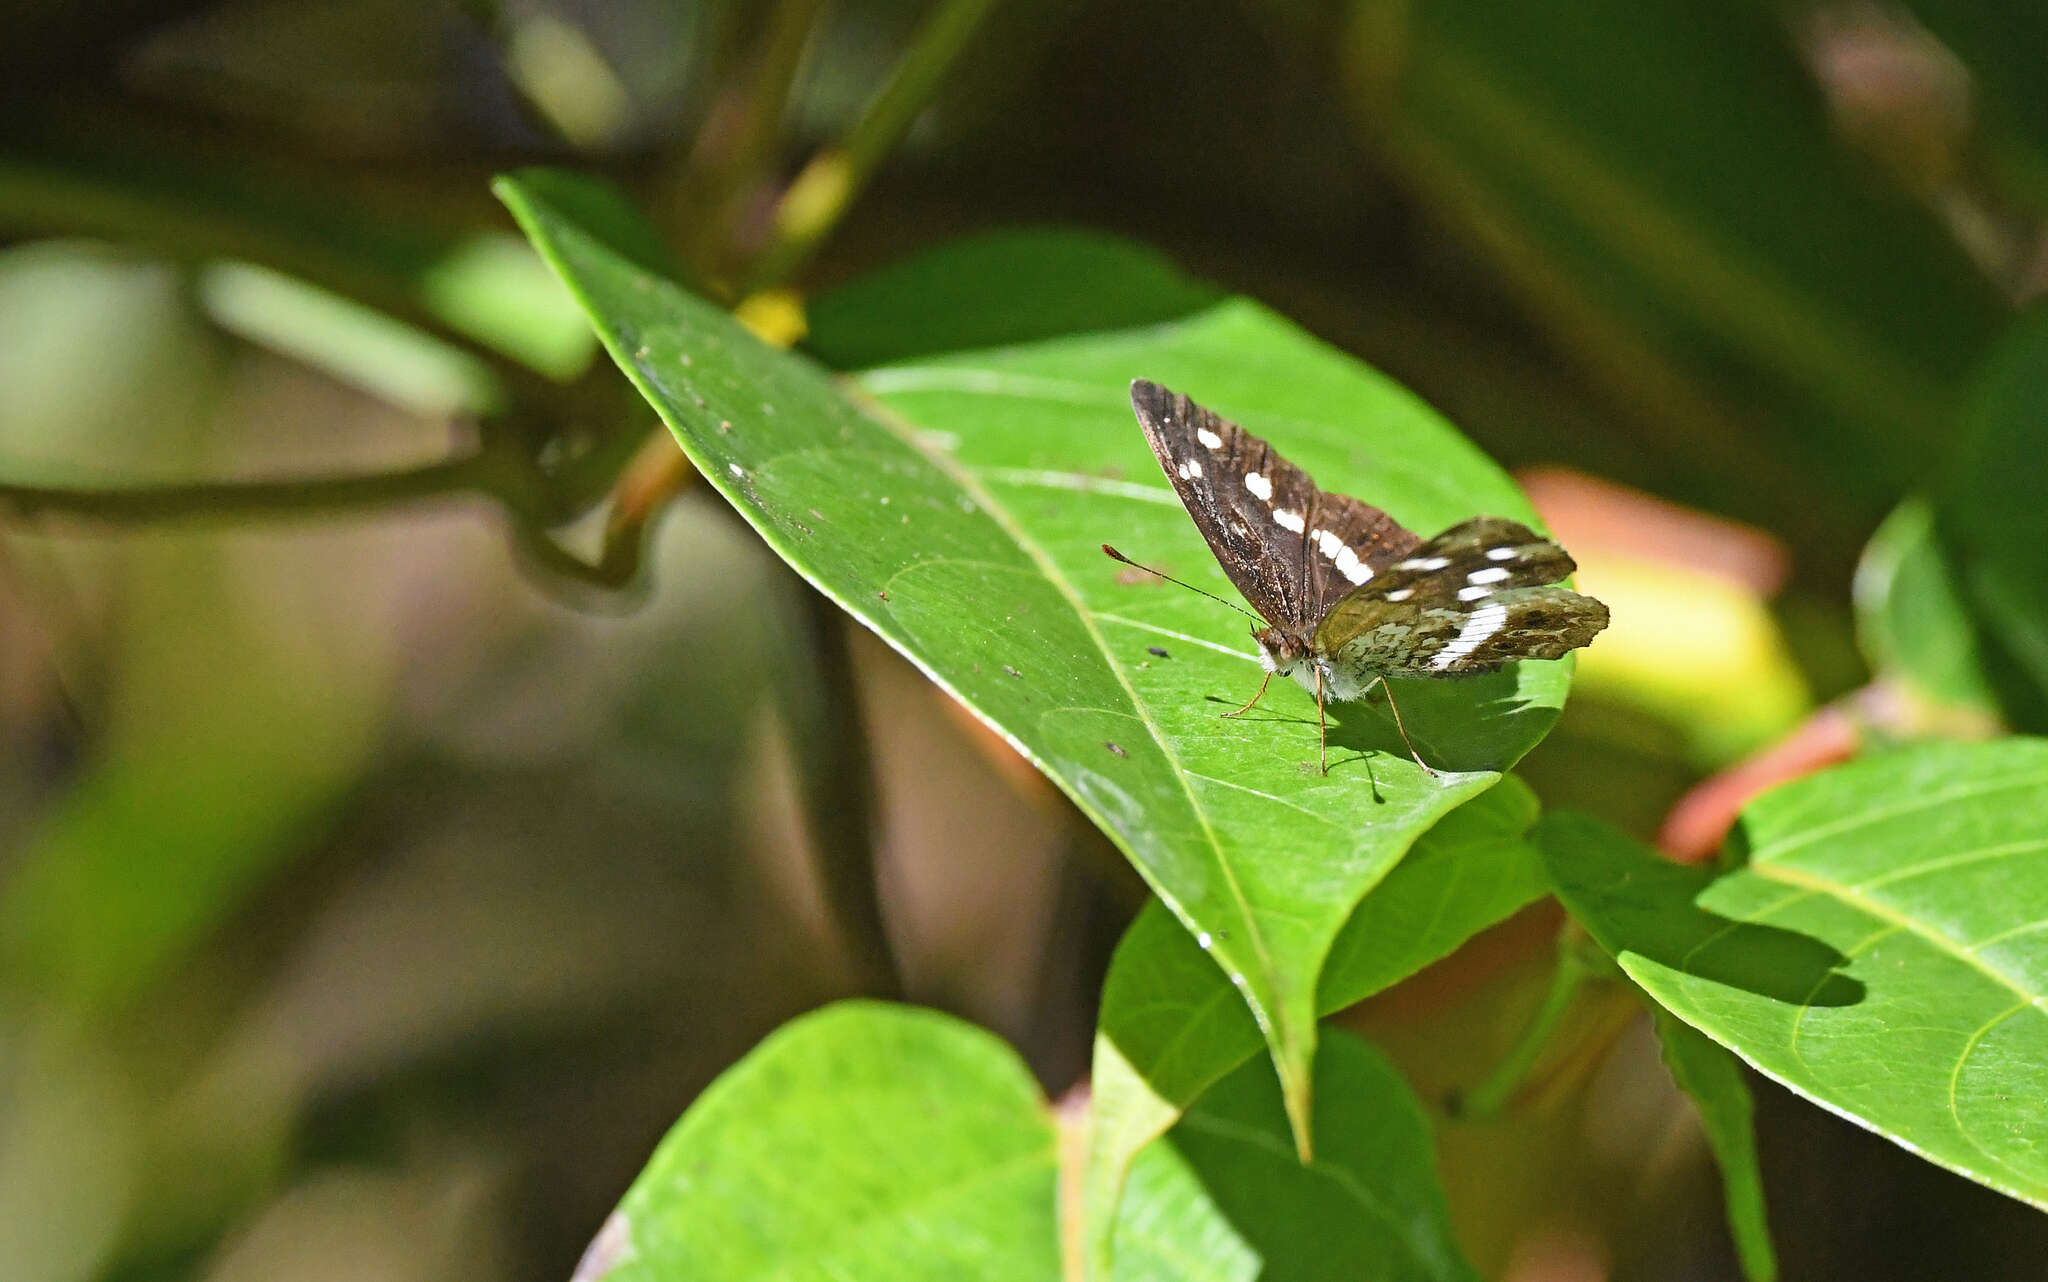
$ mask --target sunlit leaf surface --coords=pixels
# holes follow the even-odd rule
[[[931,358],[874,369],[845,387],[804,359],[760,345],[715,308],[618,255],[514,180],[500,192],[586,309],[611,353],[664,417],[699,470],[788,562],[1014,743],[1118,841],[1143,876],[1241,990],[1275,1055],[1298,1128],[1306,1126],[1318,972],[1352,906],[1436,819],[1486,788],[1550,726],[1569,677],[1566,664],[1531,663],[1472,681],[1406,683],[1398,693],[1415,742],[1448,773],[1433,779],[1406,757],[1383,705],[1333,709],[1330,774],[1317,773],[1313,700],[1292,685],[1237,722],[1218,719],[1256,689],[1260,672],[1243,618],[1204,598],[1122,571],[1099,551],[1105,541],[1223,594],[1232,592],[1150,455],[1127,405],[1129,381],[1142,375],[1187,391],[1268,436],[1327,485],[1364,496],[1430,533],[1479,512],[1529,519],[1527,503],[1496,468],[1410,394],[1249,302],[1228,299],[1172,322]]]
[[[1767,793],[1746,810],[1740,832],[1750,862],[1726,876],[1670,864],[1594,820],[1564,815],[1547,818],[1537,831],[1561,898],[1657,1002],[1786,1086],[1952,1170],[2039,1206],[2048,1207],[2048,919],[2048,741],[2013,739],[1991,743],[1928,745],[1850,764]]]

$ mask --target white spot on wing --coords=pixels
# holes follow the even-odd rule
[[[1340,537],[1333,532],[1319,529],[1311,537],[1323,555],[1333,562],[1340,573],[1354,585],[1363,583],[1373,576],[1372,568],[1361,560],[1353,549],[1346,545]]]
[[[1222,444],[1222,438],[1212,430],[1205,428],[1200,428],[1197,432],[1198,440],[1206,447],[1212,450],[1219,449]]]
[[[1489,586],[1471,586],[1460,589],[1457,594],[1458,600],[1470,602],[1479,600],[1491,595],[1494,590]]]
[[[1504,626],[1508,616],[1507,605],[1496,603],[1475,609],[1466,619],[1458,635],[1429,662],[1429,669],[1441,671],[1469,655]]]
[[[1282,527],[1296,533],[1302,532],[1305,524],[1305,519],[1302,513],[1286,510],[1276,510],[1273,515],[1276,523]]]
[[[1363,583],[1372,577],[1372,569],[1359,559],[1353,549],[1348,546],[1342,546],[1339,554],[1334,558],[1339,572],[1355,585]]]
[[[1497,562],[1511,560],[1517,555],[1517,549],[1510,547],[1493,547],[1486,552],[1487,559]]]
[[[1252,472],[1245,475],[1244,480],[1245,488],[1256,497],[1263,501],[1270,501],[1272,494],[1272,484],[1262,473]]]
[[[1395,568],[1402,570],[1422,572],[1432,572],[1446,568],[1450,563],[1450,558],[1438,556],[1425,558],[1412,558],[1399,563]]]
[[[1385,594],[1385,599],[1391,602],[1403,602],[1413,595],[1414,588],[1401,588]]]
[[[1202,476],[1202,469],[1198,461],[1189,458],[1178,465],[1177,472],[1181,479],[1187,480]]]
[[[1468,582],[1475,585],[1496,583],[1511,577],[1511,570],[1501,566],[1494,566],[1472,571],[1467,577]]]

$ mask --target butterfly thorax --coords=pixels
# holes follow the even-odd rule
[[[1330,656],[1317,654],[1308,638],[1271,626],[1253,633],[1259,646],[1262,665],[1273,674],[1293,679],[1312,694],[1320,690],[1325,699],[1341,702],[1359,699],[1378,676],[1355,665],[1333,660]]]

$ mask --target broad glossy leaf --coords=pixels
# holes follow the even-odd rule
[[[1092,1276],[1107,1276],[1109,1235],[1131,1161],[1213,1083],[1259,1052],[1259,1029],[1220,973],[1167,911],[1154,902],[1139,916],[1116,951],[1105,986],[1094,1055],[1091,1132],[1084,1200]],[[1538,814],[1536,799],[1511,775],[1496,788],[1449,814],[1429,831],[1358,907],[1340,935],[1320,978],[1318,1013],[1337,1011],[1408,976],[1543,894],[1548,885],[1539,854],[1525,836]]]
[[[1477,1282],[1452,1236],[1426,1119],[1411,1089],[1392,1065],[1356,1037],[1333,1031],[1318,1052],[1314,1161],[1297,1162],[1275,1079],[1263,1063],[1248,1062],[1206,1094],[1165,1139],[1149,1147],[1138,1161],[1117,1235],[1115,1278],[1120,1282],[1284,1282],[1361,1276],[1387,1282]]]
[[[810,307],[808,350],[835,369],[855,369],[931,355],[1161,323],[1190,316],[1222,300],[1221,290],[1183,275],[1165,256],[1104,234],[1066,229],[1005,229],[964,238],[882,267],[820,295]]]
[[[984,1032],[934,1011],[850,1001],[804,1016],[778,1030],[703,1093],[661,1144],[587,1254],[576,1282],[742,1282],[896,1282],[987,1277],[1051,1282],[1059,1276],[1055,1206],[1055,1136],[1042,1096],[1011,1048]]]
[[[1915,497],[1900,504],[1870,538],[1856,572],[1854,597],[1858,638],[1874,670],[1903,679],[1934,700],[1988,711],[1996,706],[1981,639],[1950,558],[1937,535],[1933,508],[1926,499]]]
[[[1658,445],[1689,465],[1683,481],[1698,493],[1782,528],[1828,530],[1845,518],[1858,520],[1915,482],[1946,437],[1951,406],[1971,363],[2006,321],[2007,306],[1926,205],[1893,186],[1835,130],[1783,15],[1770,5],[1582,0],[1565,20],[1545,6],[1492,6],[1428,0],[1397,8],[1361,3],[1353,53],[1366,95],[1360,109],[1420,193],[1466,224],[1557,335],[1630,402],[1659,408],[1642,419]]]
[[[1242,992],[1271,1045],[1298,1122],[1306,1123],[1317,973],[1351,907],[1435,819],[1488,787],[1553,721],[1569,668],[1535,663],[1475,681],[1409,683],[1399,694],[1421,748],[1460,773],[1432,779],[1405,758],[1385,709],[1352,704],[1334,710],[1330,775],[1317,774],[1313,701],[1292,686],[1240,721],[1217,719],[1255,689],[1259,672],[1242,618],[1194,594],[1123,576],[1098,550],[1107,538],[1194,581],[1231,591],[1146,448],[1127,406],[1128,382],[1140,374],[1189,390],[1269,434],[1328,483],[1368,495],[1417,527],[1435,530],[1480,510],[1526,518],[1527,503],[1492,465],[1406,393],[1251,303],[1229,299],[1179,322],[948,356],[871,371],[845,390],[807,360],[760,345],[715,308],[622,259],[514,181],[499,191],[586,308],[612,354],[667,421],[699,470],[788,562],[1014,743],[1111,835]]]
[[[1769,1233],[1761,1171],[1756,1148],[1752,1097],[1735,1056],[1667,1011],[1656,1010],[1655,1027],[1666,1064],[1679,1087],[1693,1100],[1722,1176],[1726,1217],[1746,1277],[1753,1282],[1769,1282],[1777,1276],[1776,1255]]]
[[[1552,815],[1537,832],[1560,897],[1654,1000],[1777,1081],[1937,1163],[2020,1199],[2048,1209],[2048,913],[2048,741],[2022,738],[1970,745],[1935,744],[1855,762],[1768,792],[1746,809],[1740,829],[1749,864],[1724,876],[1672,865],[1596,821]]]

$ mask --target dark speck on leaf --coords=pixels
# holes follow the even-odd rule
[[[1008,665],[1003,665],[1003,669],[1005,673],[1014,678],[1021,679],[1023,674],[1015,668]]]
[[[878,590],[877,594],[878,598],[884,602],[890,601],[890,594],[885,590]]]
[[[1128,753],[1121,746],[1111,741],[1104,741],[1104,747],[1111,753],[1120,758],[1128,758]]]
[[[1147,646],[1147,653],[1162,659],[1170,658],[1169,652],[1161,646]]]

